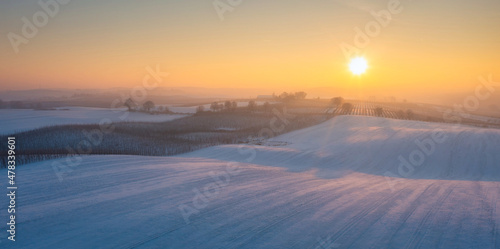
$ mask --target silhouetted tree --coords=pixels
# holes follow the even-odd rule
[[[263,111],[266,112],[266,113],[271,111],[271,107],[269,103],[270,102],[265,102],[263,105]]]
[[[232,105],[231,101],[225,101],[224,106],[224,108],[228,111],[230,111],[232,109]]]
[[[20,109],[24,108],[24,103],[21,101],[11,101],[10,104],[11,108],[16,109]]]
[[[232,101],[231,103],[232,107],[231,107],[234,112],[237,108],[237,102],[236,101]]]
[[[201,105],[197,107],[196,112],[196,113],[200,113],[204,112],[205,109],[203,105]]]
[[[346,103],[342,104],[342,107],[341,107],[344,113],[345,114],[349,114],[352,110],[354,106],[350,103]]]
[[[298,99],[305,99],[307,95],[308,94],[302,91],[300,92],[296,92],[295,94],[295,98]]]
[[[343,104],[344,100],[342,97],[336,97],[331,99],[331,104],[337,107],[339,107]]]
[[[289,94],[286,92],[281,93],[278,97],[278,98],[283,100],[284,99],[288,98]]]
[[[254,100],[252,100],[248,102],[248,106],[247,107],[249,111],[254,111],[256,106],[256,104]]]
[[[291,102],[297,99],[301,98],[305,98],[306,94],[307,95],[305,92],[291,93],[283,92],[283,93],[279,95],[279,99],[283,101],[284,102]]]
[[[217,102],[213,102],[210,107],[211,110],[215,112],[217,112],[220,108],[219,104]]]
[[[375,115],[378,116],[382,116],[383,112],[383,108],[379,107],[376,107],[374,111],[375,111]]]
[[[133,109],[136,105],[134,101],[130,98],[129,98],[125,101],[124,106],[126,106],[128,109],[128,111],[134,110]]]
[[[155,106],[154,102],[153,102],[149,100],[150,101],[146,101],[143,105],[144,109],[148,112],[150,112]]]

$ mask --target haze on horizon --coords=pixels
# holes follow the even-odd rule
[[[262,0],[244,1],[231,12],[225,12],[221,21],[212,1],[117,1],[72,1],[60,7],[58,13],[47,22],[27,44],[20,44],[16,53],[8,37],[9,33],[22,34],[23,16],[31,20],[33,15],[42,9],[36,0],[1,1],[0,30],[2,34],[0,72],[0,87],[4,90],[16,90],[42,88],[100,88],[133,87],[140,83],[145,73],[145,66],[160,65],[161,70],[170,73],[160,87],[249,88],[268,89],[272,91],[326,87],[338,88],[370,94],[380,94],[390,91],[408,95],[434,93],[449,94],[474,91],[479,76],[493,75],[494,79],[500,79],[500,28],[500,1],[490,0],[400,1],[400,13],[393,14],[389,23],[360,50],[362,56],[367,59],[369,67],[365,74],[354,76],[348,69],[348,61],[341,48],[341,44],[354,44],[355,28],[365,29],[367,24],[375,20],[371,11],[380,12],[388,9],[389,0],[328,1],[324,0],[301,1],[295,0],[266,1]]]

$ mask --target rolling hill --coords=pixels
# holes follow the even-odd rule
[[[99,156],[86,157],[59,181],[52,167],[55,160],[25,165],[17,169],[19,214],[16,248],[50,248],[55,246],[69,248],[369,248],[500,248],[500,198],[500,130],[358,116],[340,116],[318,125],[252,144],[215,146],[176,157]],[[0,246],[7,248],[15,243],[8,243],[4,240]],[[6,211],[0,215],[6,221]]]

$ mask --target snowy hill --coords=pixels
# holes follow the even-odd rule
[[[355,171],[363,173],[378,175],[384,175],[389,172],[398,173],[399,168],[403,168],[403,177],[408,178],[471,180],[500,180],[500,129],[480,129],[472,127],[447,124],[433,123],[355,116],[339,116],[322,124],[293,132],[269,140],[266,144],[286,144],[285,146],[229,145],[213,147],[183,155],[183,157],[200,157],[242,162],[248,162],[249,151],[254,150],[257,155],[250,162],[261,165],[285,167],[291,171],[305,171],[313,169],[318,169],[317,176],[324,178],[336,178]]]
[[[18,237],[15,243],[2,239],[0,246],[4,248],[500,248],[500,204],[500,159],[498,152],[500,145],[500,131],[491,129],[482,129],[458,126],[450,130],[450,125],[360,117],[338,117],[319,125],[280,136],[269,142],[269,146],[239,145],[218,146],[175,157],[103,156],[84,157],[81,163],[59,181],[51,166],[54,161],[36,163],[16,168],[19,191]],[[405,158],[415,170],[399,173],[400,157]],[[420,165],[412,165],[410,157],[419,153],[413,151],[421,151],[426,158]],[[416,140],[435,143],[434,147],[419,147]],[[7,221],[6,212],[1,212],[0,218]],[[0,187],[6,188],[6,181],[2,181]],[[405,163],[403,169],[411,168]]]

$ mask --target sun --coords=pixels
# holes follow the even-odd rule
[[[362,57],[358,57],[354,58],[350,61],[349,66],[350,71],[355,75],[360,75],[364,73],[368,67],[368,65],[366,59]]]

